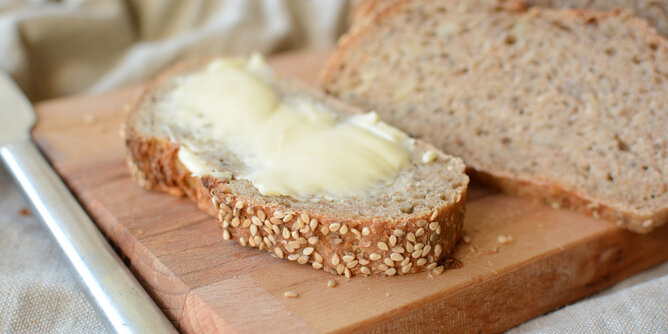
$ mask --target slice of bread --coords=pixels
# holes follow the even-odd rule
[[[189,128],[161,104],[186,78],[203,70],[209,61],[199,61],[182,64],[166,72],[147,88],[139,100],[130,107],[124,130],[128,161],[133,176],[141,186],[166,192],[176,196],[184,195],[196,202],[199,208],[218,218],[224,238],[238,241],[242,245],[264,249],[280,257],[340,275],[398,275],[434,269],[438,273],[443,269],[441,265],[450,255],[461,233],[468,177],[461,159],[444,154],[428,144],[417,140],[408,154],[410,162],[389,179],[377,183],[365,192],[333,198],[314,194],[304,198],[263,195],[249,180],[239,177],[246,167],[244,161],[230,150],[225,142],[209,141],[205,130]],[[324,107],[340,120],[358,114],[362,111],[294,82],[271,75],[272,87],[283,98],[305,99]],[[190,152],[216,168],[215,176],[194,176],[178,156],[185,142]],[[423,161],[426,153],[430,159]]]
[[[541,199],[556,207],[566,207],[611,221],[637,232],[646,232],[668,221],[668,44],[644,21],[625,10],[594,12],[583,10],[557,10],[534,7],[526,11],[479,6],[464,0],[432,1],[415,0],[398,3],[386,9],[363,28],[344,39],[325,70],[322,83],[326,91],[363,108],[374,108],[385,121],[462,158],[475,175],[508,192]]]
[[[526,6],[536,6],[554,8],[570,8],[577,9],[584,8],[603,11],[618,8],[626,8],[631,10],[640,17],[645,19],[653,26],[664,36],[668,36],[668,0],[526,0]],[[367,23],[377,14],[386,8],[402,0],[355,0],[351,7],[351,31]],[[512,0],[514,1],[501,4],[510,9],[509,4],[516,9],[523,8],[525,5],[523,0]],[[494,1],[487,1],[487,3],[494,4]]]

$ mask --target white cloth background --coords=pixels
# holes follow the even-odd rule
[[[206,1],[140,0],[36,1],[0,1],[0,65],[11,73],[33,101],[78,93],[97,93],[145,80],[166,66],[184,57],[225,53],[246,53],[257,50],[268,53],[303,47],[332,47],[336,39],[345,29],[348,5],[345,0],[314,0],[258,1],[236,0]],[[28,204],[0,166],[0,333],[99,333],[105,330],[79,290],[60,251],[37,219],[20,213]],[[511,333],[627,333],[631,332],[668,333],[668,263],[635,276],[597,295],[512,329]]]

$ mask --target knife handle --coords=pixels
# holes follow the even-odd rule
[[[50,231],[72,265],[92,304],[103,318],[108,329],[120,333],[176,333],[175,329],[116,254],[102,234],[30,139],[24,139],[0,147],[0,155],[7,168],[14,177],[38,214]]]

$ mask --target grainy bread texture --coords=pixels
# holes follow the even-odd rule
[[[382,12],[369,24],[344,39],[325,70],[322,83],[326,91],[363,108],[374,108],[384,120],[447,151],[462,158],[474,174],[508,192],[542,199],[556,207],[566,207],[611,221],[637,232],[646,232],[668,221],[668,83],[668,47],[666,41],[642,20],[625,10],[601,12],[532,8],[527,11],[485,8],[467,1],[415,1],[398,3]]]
[[[618,8],[626,8],[631,10],[640,17],[645,19],[663,35],[668,37],[668,0],[526,0],[526,6],[536,6],[554,8],[573,8],[575,9],[584,8],[603,11]],[[351,29],[354,30],[367,23],[377,14],[386,8],[402,0],[356,0],[352,2],[351,11]],[[513,1],[513,5],[518,9],[525,6],[523,0]],[[491,4],[495,1],[489,1]]]
[[[195,201],[201,209],[218,218],[224,239],[238,241],[241,245],[265,249],[276,256],[340,275],[398,275],[428,270],[441,273],[461,233],[468,177],[461,159],[443,154],[431,145],[417,141],[410,155],[410,164],[399,171],[390,184],[381,183],[361,195],[329,199],[313,196],[306,199],[298,199],[288,196],[265,196],[249,181],[234,176],[245,168],[244,163],[226,148],[225,143],[211,142],[195,148],[200,156],[217,167],[218,171],[229,173],[230,177],[222,178],[193,176],[177,157],[182,141],[188,141],[191,149],[192,138],[202,136],[199,130],[185,127],[168,113],[158,113],[156,106],[173,89],[178,86],[179,78],[202,69],[205,63],[196,62],[182,65],[164,74],[148,87],[139,100],[131,106],[124,130],[130,168],[137,182],[145,188],[164,191],[174,195],[185,195]],[[342,118],[357,114],[359,110],[292,82],[276,79],[274,88],[284,96],[306,98],[323,104]],[[437,153],[433,162],[425,163],[422,159],[423,154],[429,151]]]

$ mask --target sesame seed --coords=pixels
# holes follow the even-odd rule
[[[331,288],[335,287],[337,284],[338,283],[334,280],[330,280],[327,282],[327,286]]]
[[[346,268],[344,270],[345,276],[346,278],[350,278],[351,277],[351,273],[350,269]]]
[[[359,261],[355,260],[350,262],[346,265],[347,268],[351,268],[351,269],[355,267],[356,265],[357,267],[358,262]]]
[[[395,235],[398,237],[401,237],[405,235],[405,232],[401,229],[395,229],[393,233]]]
[[[223,203],[221,203],[219,207],[220,209],[222,209],[220,210],[225,212],[228,213],[232,212],[232,208],[231,208],[227,205]]]
[[[370,268],[368,268],[364,266],[363,265],[360,269],[360,273],[361,272],[366,275],[369,275],[371,273],[369,269]]]
[[[400,265],[403,266],[407,265],[410,261],[410,257],[405,257],[403,261],[401,261]]]
[[[433,267],[433,272],[435,275],[439,275],[444,271],[444,267],[442,266],[438,266],[434,268]]]
[[[335,232],[341,227],[341,224],[339,223],[333,223],[329,225],[329,230]]]
[[[252,216],[251,218],[251,222],[255,225],[258,226],[262,226],[263,224],[261,220],[256,216]]]
[[[357,238],[361,238],[362,234],[361,236],[360,230],[359,232],[358,230],[354,228],[350,228],[350,230]]]
[[[278,225],[282,224],[282,220],[278,219],[280,218],[274,217],[272,217],[268,220],[274,225]]]
[[[385,271],[385,275],[392,276],[396,274],[396,269],[394,268],[390,268]]]
[[[280,258],[284,258],[284,254],[282,250],[280,249],[282,248],[276,247],[274,250],[275,254]]]
[[[377,269],[381,271],[384,271],[390,268],[386,265],[384,264],[380,264],[376,266],[376,270]]]
[[[310,218],[308,214],[304,212],[300,214],[300,217],[302,221],[306,222],[310,222]]]
[[[406,250],[402,247],[400,246],[396,246],[392,248],[392,252],[398,253],[402,253]]]
[[[240,224],[241,223],[239,218],[236,217],[232,219],[230,224],[234,227],[238,227]]]
[[[362,230],[362,235],[367,236],[371,233],[370,229],[368,227],[364,227]]]
[[[424,227],[427,223],[428,222],[424,219],[420,219],[422,220],[418,220],[417,225],[419,227]]]
[[[256,211],[257,217],[262,221],[264,221],[266,218],[266,212],[265,214],[264,210],[258,208]]]
[[[431,245],[427,245],[423,248],[422,253],[422,257],[426,256],[431,250]]]
[[[437,226],[436,234],[439,234],[440,236],[441,232],[441,225],[439,224],[438,228]]]
[[[247,207],[246,212],[250,215],[254,215],[255,213],[255,211],[253,207]]]
[[[395,246],[398,240],[396,236],[395,235],[391,235],[389,239],[390,243],[391,246]]]
[[[414,247],[412,243],[408,242],[406,242],[406,251],[410,253],[412,253],[414,251]]]
[[[414,243],[416,242],[416,238],[414,233],[413,232],[409,232],[407,235],[407,240],[408,240]]]
[[[292,224],[291,229],[293,231],[297,231],[304,226],[302,225],[301,225],[299,220],[296,221]]]
[[[313,247],[306,247],[305,249],[304,247],[303,254],[306,255],[307,255],[307,256],[312,254],[315,250]]]
[[[263,240],[263,241],[267,247],[271,247],[272,246],[272,242],[271,241],[268,237],[264,237]]]
[[[288,228],[286,227],[284,227],[282,231],[282,235],[284,239],[289,239],[291,235],[290,236],[290,232]]]
[[[340,227],[339,232],[342,236],[343,235],[347,234],[348,230],[347,224],[346,226],[345,224]]]
[[[432,262],[428,264],[426,268],[429,270],[430,270],[436,267],[437,265],[437,263],[436,262]]]
[[[360,258],[359,260],[359,264],[363,265],[367,265],[371,262],[370,261],[366,259]]]
[[[273,234],[273,230],[270,228],[265,226],[264,228],[263,226],[263,229],[267,235],[269,235]]]
[[[299,294],[297,292],[291,291],[287,291],[285,292],[284,293],[284,297],[289,298],[295,298],[299,297]]]
[[[379,249],[386,251],[390,250],[389,249],[388,245],[384,242],[379,242],[377,245]]]
[[[243,221],[242,228],[247,228],[252,224],[250,219],[246,219]]]
[[[421,250],[424,246],[424,244],[422,243],[418,243],[414,245],[414,250]]]
[[[421,266],[427,263],[427,260],[423,258],[421,258],[417,260],[416,265]]]
[[[395,261],[401,261],[405,258],[400,254],[398,253],[392,253],[390,256],[391,259]]]
[[[332,244],[337,245],[341,244],[343,241],[342,239],[338,238],[332,240]]]
[[[306,224],[303,228],[299,229],[299,232],[305,234],[309,233],[310,231],[310,227],[307,225]]]
[[[239,242],[242,246],[246,246],[247,244],[245,238],[241,237],[239,240]]]
[[[304,255],[303,255],[299,257],[297,261],[300,264],[306,264],[308,262],[309,258],[308,256]]]
[[[256,234],[257,236],[258,231],[258,227],[255,225],[251,225],[250,228],[251,235],[255,236]]]
[[[229,240],[231,239],[230,232],[226,229],[224,229],[223,234],[223,239],[225,240]]]
[[[248,245],[251,247],[256,247],[255,239],[253,237],[249,237],[248,241]]]
[[[294,217],[292,214],[288,214],[283,218],[283,222],[286,223],[291,221]]]
[[[408,263],[407,265],[402,266],[401,271],[405,274],[409,272],[412,267],[412,263]]]
[[[383,263],[384,261],[384,264],[390,267],[393,267],[394,265],[394,261],[389,258],[384,258]]]
[[[237,217],[238,216],[240,215],[240,209],[234,208],[233,212],[233,216]]]
[[[434,256],[439,257],[441,254],[442,250],[442,246],[439,244],[437,244],[434,248]]]
[[[419,237],[423,235],[424,235],[425,231],[425,229],[421,227],[421,228],[418,229],[415,234],[417,236],[415,237]]]
[[[222,222],[226,221],[225,218],[225,213],[223,211],[219,211],[218,218],[218,220]],[[228,219],[227,221],[229,221]]]
[[[301,237],[300,237],[295,240],[298,244],[302,245],[306,245],[308,243],[306,239],[307,238]]]
[[[315,252],[314,251],[313,255],[315,259],[315,261],[319,263],[323,263],[324,259],[319,253]]]
[[[354,260],[355,258],[355,256],[353,255],[347,254],[349,255],[344,255],[342,258],[345,263],[350,262]]]
[[[219,202],[216,196],[213,196],[211,199],[212,203],[215,208],[219,208]]]
[[[323,268],[323,264],[318,262],[313,262],[312,265],[313,268],[316,269],[321,269]]]
[[[324,235],[327,235],[329,232],[328,226],[324,225],[320,228],[320,233]]]
[[[430,150],[428,150],[424,152],[421,159],[423,163],[427,164],[432,162],[436,159],[436,155],[434,151]]]
[[[268,237],[271,241],[271,242],[275,244],[276,242],[276,240],[274,236],[273,235],[269,235]]]
[[[274,234],[279,235],[281,234],[281,231],[279,226],[278,225],[274,225],[273,224],[272,229],[274,233]]]
[[[230,222],[226,220],[224,222],[223,220],[222,227],[224,228],[228,228],[230,224]]]
[[[297,260],[301,255],[297,254],[291,254],[287,256],[288,260],[293,261]]]
[[[412,252],[411,257],[413,258],[417,258],[421,257],[422,253],[422,250],[414,250],[416,251]]]
[[[240,210],[244,207],[245,203],[242,201],[237,201],[235,204],[235,208]]]
[[[340,261],[340,257],[335,253],[332,257],[331,261],[334,266],[335,266],[339,265]]]
[[[253,238],[255,242],[256,245],[258,245],[262,246],[262,238],[259,236],[254,236]]]
[[[344,264],[339,264],[338,266],[337,264],[336,271],[338,275],[344,274],[343,273],[345,269],[346,269]]]
[[[433,231],[434,231],[439,227],[439,223],[437,222],[433,222],[429,224],[429,229]]]
[[[369,255],[369,259],[373,261],[379,260],[381,257],[380,255],[376,253],[373,253]]]
[[[438,217],[439,211],[437,208],[431,215],[430,217],[430,221],[433,221]]]
[[[279,210],[275,211],[274,210],[273,217],[279,218],[277,219],[282,219],[285,215],[286,214]]]
[[[311,219],[309,225],[312,231],[316,231],[318,225],[318,221],[315,219]]]
[[[295,249],[292,245],[288,243],[289,244],[284,245],[285,248],[287,252],[292,253],[296,250]]]
[[[299,238],[299,231],[292,231],[291,234],[292,238],[296,239]]]
[[[309,237],[307,241],[308,241],[308,244],[315,245],[319,240],[320,239],[316,236],[311,236],[313,237]]]

